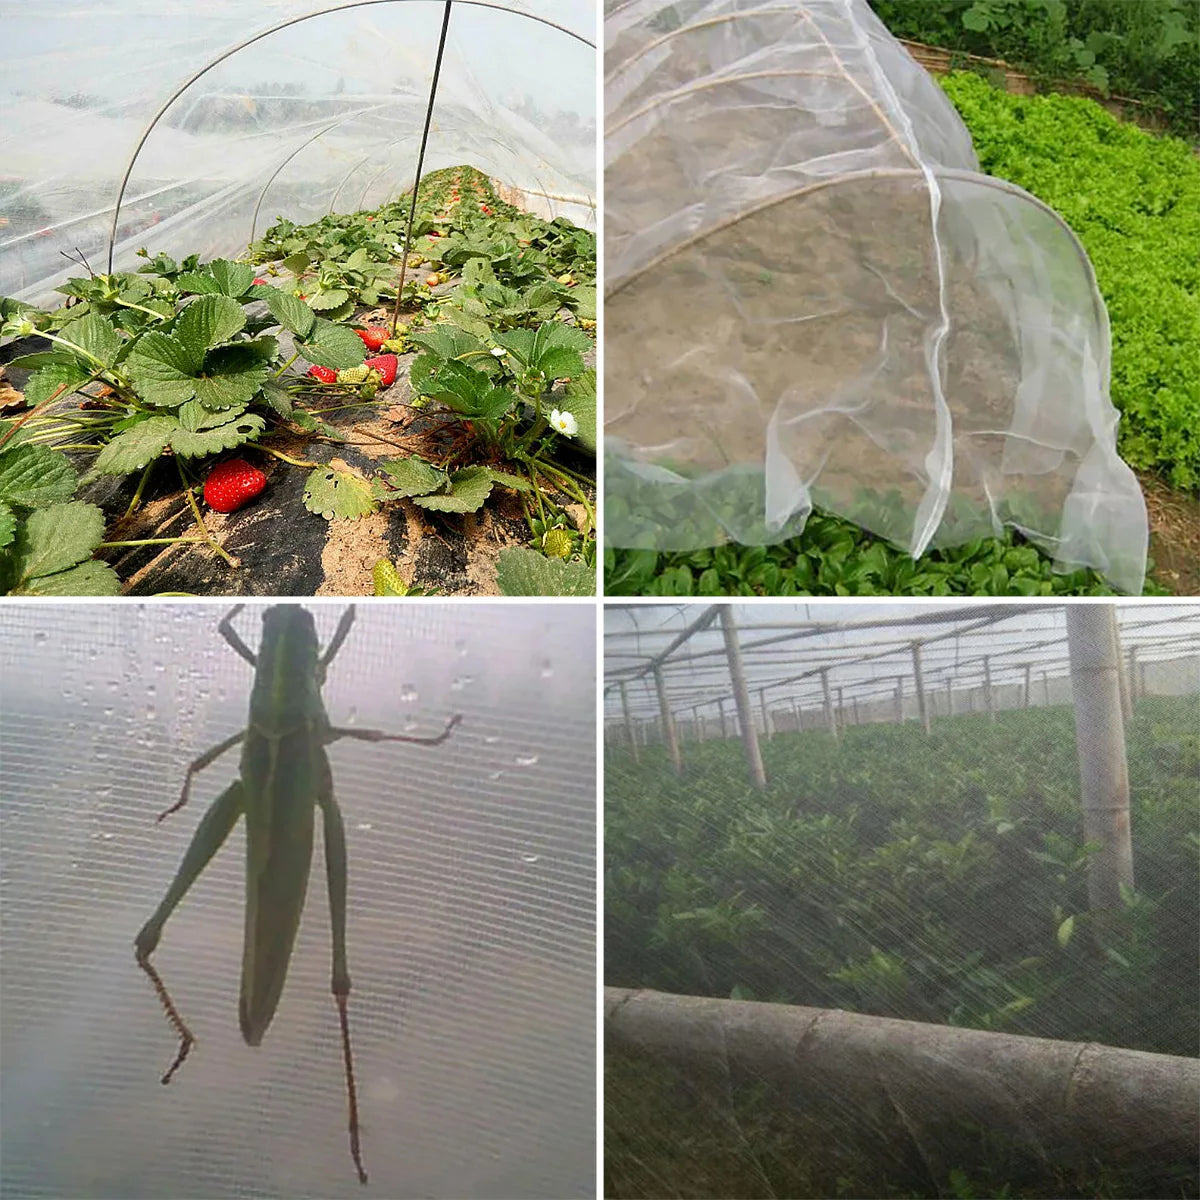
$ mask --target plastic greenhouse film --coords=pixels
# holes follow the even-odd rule
[[[636,0],[606,5],[605,58],[607,536],[617,546],[689,550],[730,540],[765,545],[797,535],[815,504],[888,539],[915,556],[1014,528],[1054,557],[1057,569],[1094,568],[1122,591],[1142,591],[1148,534],[1145,506],[1136,477],[1116,452],[1117,412],[1108,399],[1109,333],[1106,312],[1085,252],[1060,217],[1022,189],[980,173],[968,132],[945,96],[860,0],[712,0],[683,4]]]

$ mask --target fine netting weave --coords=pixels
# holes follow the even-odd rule
[[[683,550],[720,542],[769,543],[799,534],[814,504],[857,522],[915,555],[1016,528],[1067,567],[1092,566],[1125,591],[1142,590],[1147,537],[1145,507],[1136,478],[1115,452],[1117,413],[1108,400],[1109,336],[1106,312],[1085,252],[1059,216],[1017,186],[980,174],[969,135],[948,100],[860,0],[694,0],[609,3],[605,23],[606,332],[607,536],[616,545]]]
[[[188,805],[156,825],[155,816],[176,799],[189,761],[245,726],[253,672],[216,633],[227,604],[5,604],[0,612],[0,1086],[3,1098],[0,1194],[6,1197],[587,1197],[595,1194],[595,616],[591,607],[358,603],[357,620],[329,670],[323,698],[334,725],[434,735],[456,711],[463,720],[438,747],[340,740],[327,749],[348,848],[349,1012],[368,1188],[360,1187],[347,1150],[346,1095],[336,1010],[330,992],[330,921],[320,820],[302,919],[278,1010],[260,1046],[245,1045],[238,1024],[246,860],[241,820],[167,922],[153,960],[198,1042],[168,1088],[159,1084],[177,1043],[150,984],[134,963],[133,938],[158,905],[205,811],[238,774],[239,747],[196,775]],[[252,651],[260,646],[262,605],[250,603],[233,624]],[[344,607],[306,601],[326,646]]]

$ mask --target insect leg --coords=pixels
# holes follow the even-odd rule
[[[247,731],[243,730],[211,748],[192,762],[187,769],[179,800],[157,816],[156,821],[160,822],[167,816],[182,808],[188,801],[192,777],[213,762],[217,758],[245,738]]]
[[[149,976],[170,1022],[180,1037],[180,1048],[174,1061],[161,1080],[165,1085],[186,1058],[195,1040],[172,1001],[158,973],[149,960],[159,941],[163,926],[180,901],[226,838],[243,809],[243,787],[239,779],[214,801],[199,824],[177,872],[160,905],[135,938],[135,953],[138,964]]]
[[[440,734],[431,736],[399,735],[388,734],[378,730],[330,727],[324,740],[328,743],[344,737],[373,742],[386,741],[404,742],[425,745],[438,745],[445,741],[453,729],[462,719],[461,714],[455,714],[449,720]]]
[[[337,628],[321,660],[322,668],[327,667],[341,647],[355,619],[355,607],[351,604],[342,615]]]
[[[337,1004],[341,1029],[348,1096],[348,1120],[351,1155],[361,1184],[367,1184],[368,1178],[361,1161],[357,1100],[347,1012],[347,998],[351,988],[345,944],[347,861],[343,821],[332,788],[332,779],[327,762],[317,800],[323,815],[323,839],[331,917],[332,941],[332,966],[331,989]]]
[[[253,667],[257,667],[257,660],[254,654],[245,644],[232,626],[231,622],[242,610],[244,606],[238,603],[222,620],[218,626],[218,631],[235,651]]]

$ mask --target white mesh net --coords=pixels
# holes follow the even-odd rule
[[[159,1085],[177,1041],[133,955],[133,938],[160,901],[206,808],[239,772],[236,748],[196,776],[189,805],[157,825],[154,817],[176,799],[187,763],[245,725],[252,671],[216,634],[222,606],[159,603],[6,605],[0,611],[0,868],[2,1130],[0,1194],[13,1197],[592,1196],[595,1170],[595,615],[592,607],[361,603],[348,638],[329,670],[324,702],[334,724],[421,734],[437,733],[453,711],[464,720],[440,747],[339,741],[328,749],[348,842],[350,1014],[368,1189],[360,1188],[347,1150],[346,1096],[336,1007],[330,993],[330,930],[321,834],[318,830],[304,914],[279,1008],[260,1047],[247,1048],[237,1028],[246,840],[240,823],[166,924],[153,960],[198,1042],[168,1087]],[[251,605],[234,623],[251,650],[259,646],[261,605]],[[309,602],[324,646],[343,608]]]
[[[1106,312],[1084,250],[1060,218],[1020,188],[980,174],[968,133],[945,96],[877,21],[864,0],[629,0],[605,6],[606,433],[609,440],[607,535],[614,545],[684,550],[731,539],[761,545],[799,534],[814,503],[887,538],[915,555],[1016,528],[1067,567],[1092,566],[1122,590],[1141,592],[1146,554],[1146,513],[1138,482],[1115,452],[1116,411],[1108,400],[1109,338]]]

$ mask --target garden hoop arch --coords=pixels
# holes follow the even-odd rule
[[[178,86],[153,115],[135,145],[121,178],[116,196],[108,240],[107,271],[112,274],[119,219],[126,189],[141,151],[157,125],[180,96],[212,69],[247,47],[271,35],[309,20],[334,12],[385,4],[418,2],[418,0],[350,0],[350,3],[329,5],[301,16],[289,18],[238,42],[217,55]],[[461,5],[510,13],[553,29],[595,50],[595,43],[563,25],[543,17],[516,9],[495,0],[451,0]],[[274,174],[264,187],[255,208],[256,216],[267,186],[275,178]],[[431,86],[428,103],[431,110],[436,97],[436,89]]]

